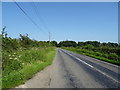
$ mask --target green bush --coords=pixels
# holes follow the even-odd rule
[[[46,66],[51,64],[53,59],[55,55],[55,48],[53,47],[42,48],[40,47],[41,48],[36,48],[26,49],[28,50],[24,49],[20,49],[20,51],[17,51],[13,53],[12,51],[10,55],[9,52],[5,52],[3,51],[4,53],[3,58],[5,58],[6,59],[4,63],[3,62],[4,67],[2,71],[2,76],[3,88],[11,88],[16,86],[17,85],[21,84],[26,81],[26,80],[30,78],[37,72],[41,70],[46,67]],[[6,57],[7,55],[7,59]]]
[[[108,58],[110,59],[117,60],[118,60],[118,55],[114,53],[110,53]]]
[[[94,55],[99,56],[103,56],[103,54],[99,52],[95,52]]]
[[[102,56],[106,58],[110,57],[109,56],[109,54],[102,53],[104,54]]]
[[[90,50],[94,48],[94,46],[89,44],[81,47],[84,49],[89,49]]]

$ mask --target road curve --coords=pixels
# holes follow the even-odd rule
[[[57,53],[52,65],[50,66],[49,66],[42,71],[36,74],[33,78],[29,80],[24,84],[17,87],[15,88],[113,88],[120,89],[119,87],[120,85],[119,80],[120,80],[119,76],[120,77],[119,67],[116,65],[115,65],[99,60],[83,55],[79,54],[66,50],[58,48],[57,51]]]

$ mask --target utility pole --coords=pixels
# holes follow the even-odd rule
[[[49,46],[50,44],[50,31],[49,33]]]

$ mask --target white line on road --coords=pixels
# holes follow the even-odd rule
[[[99,70],[100,70],[80,59],[77,57],[65,51],[64,52],[68,54],[81,62],[94,69],[100,73],[110,78],[110,79],[114,80],[115,82],[120,83],[120,82],[108,75],[107,74]],[[63,51],[63,50],[62,50]]]
[[[98,61],[98,62],[110,65],[119,69],[119,67],[120,66],[116,65],[106,62],[99,60]],[[72,52],[67,50],[62,49],[63,51],[67,51],[74,54],[76,52]]]
[[[72,54],[71,56],[72,56],[78,60],[89,66],[92,68],[95,68],[93,66],[87,63],[84,61],[76,57],[73,56]],[[69,54],[70,55],[70,54]]]

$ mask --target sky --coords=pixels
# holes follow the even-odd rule
[[[91,41],[110,42],[118,42],[118,6],[117,2],[33,2],[22,2],[18,2],[18,3],[23,9],[34,21],[39,27],[39,30],[28,18],[17,6],[14,2],[3,2],[2,5],[2,27],[6,26],[6,30],[9,36],[13,38],[19,38],[19,34],[25,34],[27,33],[31,39],[33,39],[41,41],[48,41],[49,35],[48,33],[50,32],[51,39],[52,41],[54,40],[58,42],[66,40],[73,40],[77,42],[80,41]]]

